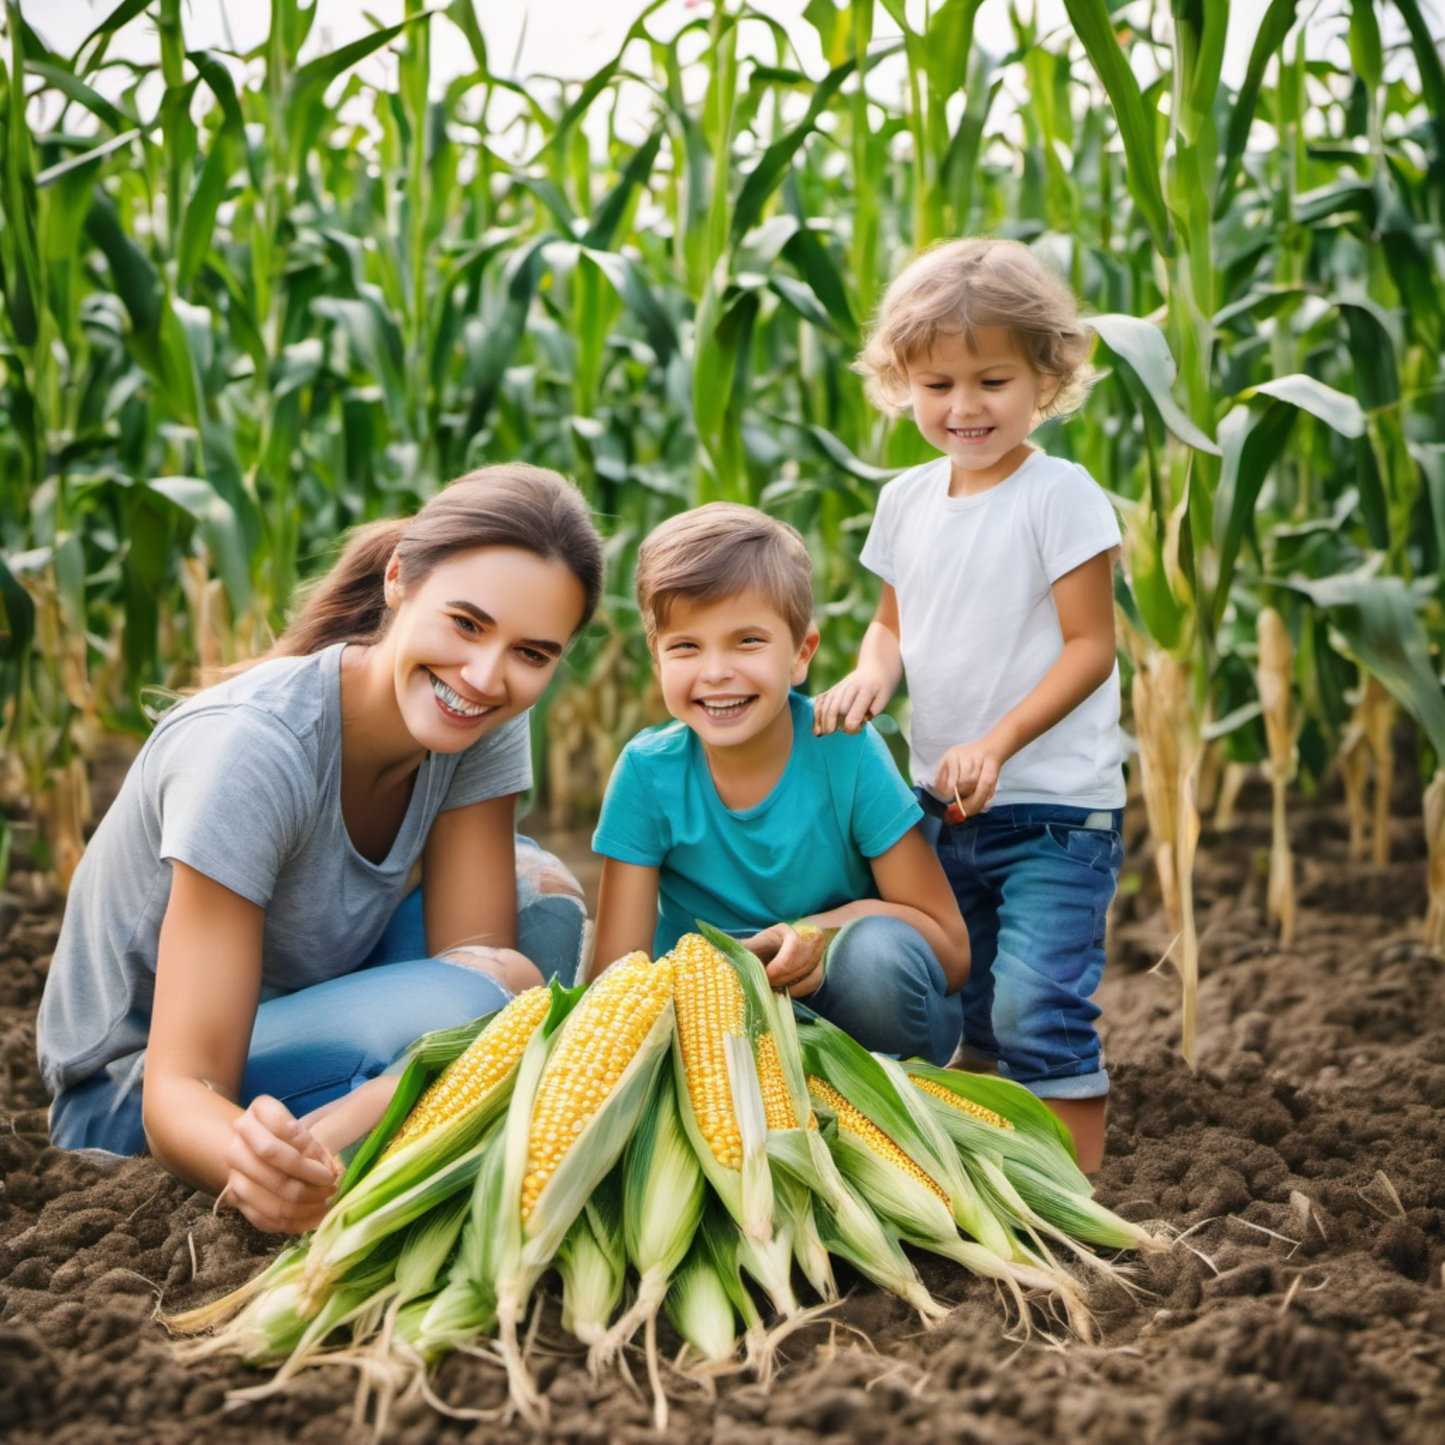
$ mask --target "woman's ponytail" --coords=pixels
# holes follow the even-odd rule
[[[337,563],[305,593],[299,611],[266,655],[270,657],[311,655],[337,642],[372,642],[384,629],[387,609],[384,592],[385,570],[412,519],[393,517],[357,527],[350,533]]]

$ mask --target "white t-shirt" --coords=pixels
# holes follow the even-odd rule
[[[193,696],[166,713],[146,742],[92,839],[75,874],[39,1014],[38,1047],[43,1077],[52,1095],[147,1044],[159,935],[169,896],[173,861],[181,861],[265,909],[261,967],[264,995],[288,992],[352,971],[371,951],[404,893],[438,812],[528,789],[531,779],[528,717],[512,718],[457,754],[425,754],[400,829],[387,857],[377,864],[357,852],[346,830],[340,806],[341,742],[340,663],[343,643],[307,657],[273,659]]]
[[[950,497],[951,462],[945,457],[910,470],[885,486],[860,560],[897,592],[903,663],[909,690],[911,769],[916,783],[930,784],[947,749],[979,738],[1033,690],[1063,650],[1062,634],[1051,588],[1061,576],[1122,542],[1117,517],[1103,492],[1083,468],[1035,450],[1009,478],[980,494]],[[1051,803],[1102,809],[1124,805],[1119,725],[1120,689],[1117,665],[1107,680],[1063,719],[1008,760],[1001,772],[994,803]]]

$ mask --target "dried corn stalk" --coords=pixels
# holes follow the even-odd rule
[[[1192,895],[1192,872],[1200,825],[1194,791],[1195,773],[1200,754],[1200,727],[1190,699],[1187,673],[1177,660],[1164,651],[1151,647],[1136,652],[1132,698],[1146,807],[1164,905],[1174,937],[1168,952],[1180,974],[1182,985],[1182,1050],[1191,1067],[1195,1060],[1195,1021],[1198,969],[1198,942]]]
[[[1445,952],[1445,767],[1435,774],[1424,795],[1424,816],[1428,855],[1428,875],[1429,903],[1424,926],[1424,940],[1435,953]]]
[[[1296,922],[1296,896],[1293,859],[1289,841],[1286,808],[1286,788],[1295,771],[1295,725],[1292,706],[1293,645],[1283,619],[1274,608],[1262,608],[1257,621],[1258,651],[1257,681],[1269,749],[1268,769],[1272,790],[1272,837],[1267,898],[1268,915],[1279,923],[1281,943],[1288,947],[1292,941]]]

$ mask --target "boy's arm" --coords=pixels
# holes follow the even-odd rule
[[[845,732],[856,733],[887,706],[902,679],[902,668],[897,595],[891,584],[884,583],[878,607],[861,644],[857,667],[837,684],[816,698],[814,704],[814,733],[825,736],[841,726]]]
[[[885,852],[869,860],[879,898],[854,901],[803,920],[825,929],[834,929],[856,918],[879,915],[896,917],[912,925],[930,946],[944,973],[949,994],[954,992],[968,980],[971,958],[968,934],[955,897],[935,853],[916,825]]]
[[[658,867],[624,863],[612,858],[603,858],[592,956],[585,979],[591,983],[613,962],[631,952],[641,949],[651,957],[658,915],[659,871]]]
[[[1058,579],[1052,588],[1064,643],[1058,658],[1029,694],[980,739],[951,748],[944,756],[931,787],[938,797],[950,800],[956,792],[966,814],[974,814],[989,806],[1003,763],[1070,713],[1111,675],[1116,660],[1112,578],[1113,552],[1103,551]]]

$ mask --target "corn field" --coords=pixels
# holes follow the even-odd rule
[[[489,50],[483,5],[406,3],[403,21],[326,54],[308,45],[315,9],[273,0],[267,40],[246,56],[191,48],[181,0],[120,0],[71,56],[47,47],[43,5],[5,0],[0,82],[0,696],[5,733],[0,881],[14,838],[65,882],[83,846],[88,764],[107,732],[145,730],[147,693],[261,649],[282,625],[288,599],[351,524],[407,509],[470,466],[516,457],[564,471],[583,486],[611,542],[609,606],[537,721],[551,820],[587,817],[621,743],[655,714],[629,586],[637,541],[671,512],[721,497],[760,505],[798,525],[813,549],[824,642],[813,677],[832,681],[850,662],[875,600],[857,558],[881,481],[927,454],[913,427],[873,413],[849,364],[886,280],[922,245],[969,231],[1018,236],[1069,278],[1097,327],[1100,380],[1082,411],[1038,438],[1100,479],[1125,517],[1126,557],[1117,595],[1129,725],[1181,972],[1196,968],[1190,880],[1202,808],[1224,818],[1244,770],[1263,766],[1278,793],[1273,909],[1286,936],[1293,923],[1284,793],[1342,777],[1358,851],[1384,857],[1393,770],[1404,756],[1425,790],[1435,886],[1428,930],[1445,939],[1445,708],[1440,577],[1445,550],[1444,68],[1425,0],[1342,0],[1332,11],[1296,0],[1067,0],[1068,26],[1047,32],[1018,4],[1007,55],[975,43],[980,0],[810,0],[796,34],[740,0],[698,5],[669,39],[642,5],[621,51],[583,82],[511,76]],[[127,64],[117,99],[109,50],[120,30],[153,26],[159,61]],[[383,48],[395,56],[396,86],[380,88],[356,68]],[[1223,73],[1229,27],[1250,38],[1242,77]],[[441,46],[467,64],[443,85],[433,64]]]

